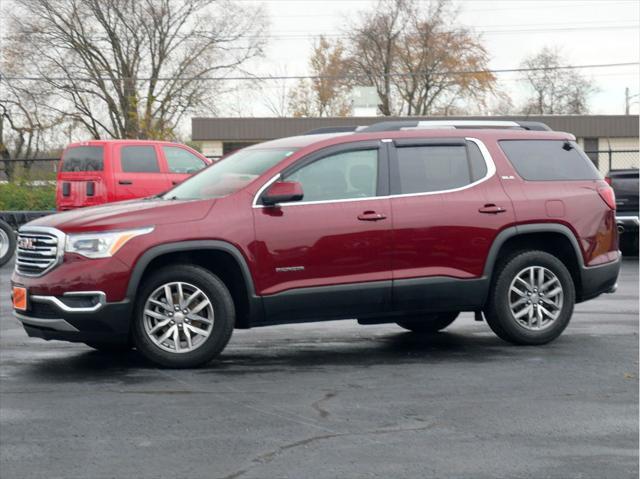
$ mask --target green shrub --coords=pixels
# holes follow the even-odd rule
[[[55,209],[55,184],[38,184],[34,185],[27,182],[11,182],[9,183],[0,184],[0,210],[48,210]]]

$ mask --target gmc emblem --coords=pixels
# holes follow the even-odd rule
[[[32,238],[19,238],[18,243],[18,247],[24,249],[30,250],[34,250],[37,248],[36,247]]]

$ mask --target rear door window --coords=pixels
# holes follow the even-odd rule
[[[411,194],[444,191],[464,187],[486,176],[487,172],[487,167],[483,157],[477,146],[470,142],[466,144],[454,145],[432,145],[398,146],[396,150],[397,163],[396,183],[393,187],[393,194]]]
[[[102,146],[79,146],[68,148],[63,154],[61,171],[66,172],[74,172],[103,171],[103,162],[104,152]]]
[[[125,146],[121,148],[121,156],[120,160],[121,164],[121,168],[123,172],[132,173],[160,173],[160,168],[155,148],[154,146]]]
[[[164,146],[163,149],[167,163],[169,172],[171,173],[184,174],[191,174],[196,172],[205,167],[206,165],[203,160],[192,153],[180,147]]]
[[[592,180],[601,179],[601,175],[591,161],[575,142],[560,140],[503,140],[498,143],[519,175],[525,180],[538,181],[569,180]]]

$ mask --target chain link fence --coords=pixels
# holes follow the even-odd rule
[[[59,158],[39,158],[26,160],[20,159],[0,161],[0,183],[15,182],[13,183],[40,184],[45,184],[48,182],[55,182]]]
[[[585,152],[598,168],[600,172],[604,175],[609,171],[614,170],[639,168],[640,164],[640,150],[608,150],[586,151]]]

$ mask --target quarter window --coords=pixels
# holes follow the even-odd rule
[[[192,174],[206,166],[202,160],[190,152],[182,148],[178,147],[165,146],[163,149],[167,162],[169,171],[171,173],[188,174]]]
[[[304,194],[303,201],[323,201],[372,197],[376,196],[378,173],[378,150],[374,149],[343,152],[328,156],[316,161],[297,170],[285,179],[301,183]]]
[[[123,172],[134,173],[134,172],[149,173],[153,173],[160,172],[160,170],[156,154],[155,147],[151,146],[126,146],[121,148],[121,167]]]
[[[601,178],[599,172],[590,160],[575,142],[559,140],[504,140],[499,142],[502,149],[518,173],[523,179],[537,181],[566,180],[596,180]]]
[[[468,146],[460,145],[437,145],[402,147],[397,147],[397,163],[400,194],[406,194],[432,192],[454,189],[468,185],[484,177],[487,172],[486,164],[477,146],[473,143],[468,143]]]

